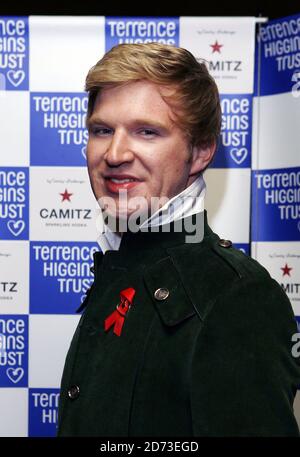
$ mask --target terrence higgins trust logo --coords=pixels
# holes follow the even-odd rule
[[[28,168],[13,168],[3,167],[0,171],[0,238],[4,240],[15,239],[28,239]]]
[[[81,242],[74,243],[70,242],[61,243],[55,242],[31,242],[30,251],[30,312],[40,314],[73,314],[83,300],[87,290],[91,285],[94,279],[91,269],[93,265],[93,254],[100,249],[95,243]]]
[[[123,43],[141,43],[156,42],[164,44],[168,44],[178,46],[179,40],[179,19],[172,17],[165,17],[161,18],[157,17],[130,17],[126,18],[118,17],[105,17],[105,50],[108,51],[114,46]]]
[[[253,210],[252,217],[252,235],[253,241],[300,241],[300,167],[271,170],[252,171],[252,185],[254,190],[252,194],[252,206]]]
[[[0,317],[0,387],[26,387],[28,383],[28,316],[24,315],[8,315]]]
[[[86,146],[88,138],[88,132],[85,125],[88,98],[85,94],[75,93],[62,94],[46,93],[31,93],[30,108],[31,112],[30,135],[31,165],[70,166],[86,166]],[[43,152],[41,155],[41,143],[43,146]]]
[[[251,165],[251,157],[250,152],[251,148],[252,116],[252,95],[245,94],[241,95],[221,95],[221,102],[222,119],[221,130],[221,141],[212,166],[216,168],[249,168]]]
[[[300,77],[299,64],[300,60],[299,47],[299,14],[285,18],[271,21],[261,27],[258,39],[261,44],[261,63],[260,68],[261,74],[260,79],[261,83],[260,90],[260,95],[268,95],[285,92],[291,92],[297,99],[300,95]]]
[[[59,393],[59,389],[44,388],[29,389],[29,437],[37,437],[56,436],[56,427],[58,416]]]
[[[28,26],[28,19],[26,18],[9,17],[9,18],[2,17],[0,20],[0,90],[28,90],[28,49],[29,45]]]

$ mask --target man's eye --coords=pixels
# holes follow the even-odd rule
[[[156,136],[157,134],[158,133],[154,130],[150,129],[143,129],[139,132],[144,136]]]
[[[95,128],[91,128],[91,133],[95,135],[105,136],[110,134],[111,133],[111,129],[102,127],[93,127]]]

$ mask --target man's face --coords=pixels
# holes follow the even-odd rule
[[[107,213],[113,213],[114,204],[117,211],[116,217],[128,218],[131,213],[136,210],[149,212],[151,205],[151,197],[165,197],[169,199],[191,184],[197,176],[189,176],[191,165],[191,152],[186,138],[183,132],[172,120],[172,110],[160,95],[159,88],[156,84],[144,80],[117,87],[103,89],[98,95],[89,124],[89,138],[87,146],[87,152],[88,170],[93,191],[96,198],[110,197],[113,205],[108,204]],[[126,203],[119,200],[119,190],[126,196]],[[142,206],[136,204],[136,197],[144,197]],[[129,182],[123,181],[129,178],[134,180]]]

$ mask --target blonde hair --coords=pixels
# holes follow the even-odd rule
[[[170,96],[165,97],[172,108],[176,119],[181,129],[186,133],[191,145],[209,145],[217,142],[219,137],[221,125],[221,112],[219,94],[216,83],[208,71],[205,64],[198,62],[194,56],[187,50],[183,48],[153,42],[145,44],[119,44],[106,53],[89,71],[86,78],[85,89],[89,94],[87,122],[92,115],[97,95],[104,87],[116,86],[140,80],[148,80],[161,86],[173,87],[174,91]]]

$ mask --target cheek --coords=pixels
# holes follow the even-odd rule
[[[100,155],[96,153],[95,149],[91,146],[87,145],[86,153],[87,165],[89,170],[91,170],[97,166],[100,162]]]
[[[93,149],[90,143],[91,142],[88,142],[86,148],[86,155],[87,163],[88,167],[90,167],[93,161],[94,154],[93,153]]]
[[[93,174],[93,169],[94,171],[95,166],[94,166],[90,156],[87,153],[87,165],[88,173],[90,177],[91,178]]]

